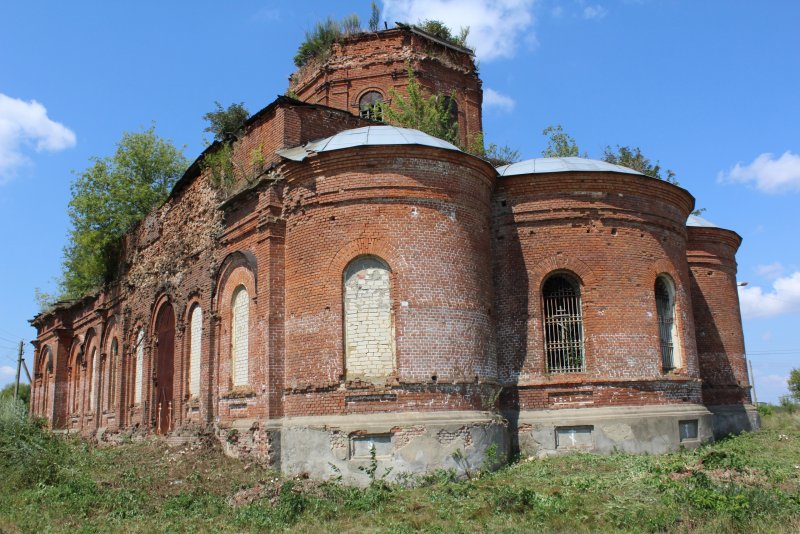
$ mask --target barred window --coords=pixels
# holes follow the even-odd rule
[[[547,371],[551,373],[585,372],[585,364],[580,289],[578,283],[569,276],[561,274],[556,274],[547,279],[542,289],[543,297],[545,349],[547,365]]]
[[[359,101],[360,116],[363,118],[379,121],[383,121],[382,111],[380,105],[383,100],[382,94],[377,91],[368,91],[362,95]]]
[[[662,366],[665,371],[672,370],[678,366],[679,356],[679,347],[677,343],[677,330],[675,318],[675,292],[674,285],[671,279],[665,275],[661,275],[656,279],[655,288],[655,296],[659,329],[660,350],[662,357]]]
[[[202,311],[199,306],[195,306],[191,311],[190,326],[190,345],[189,380],[188,389],[191,397],[198,397],[200,386],[200,367],[202,334]]]
[[[234,292],[232,303],[231,345],[232,363],[232,382],[233,386],[243,386],[248,384],[249,362],[249,298],[248,293],[244,286],[239,286]]]

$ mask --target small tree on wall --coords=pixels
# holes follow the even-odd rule
[[[391,105],[384,102],[377,103],[380,108],[380,112],[387,122],[408,128],[416,129],[438,138],[446,140],[454,144],[459,143],[459,133],[458,124],[452,116],[454,97],[447,98],[440,94],[425,95],[412,70],[409,66],[408,71],[408,82],[406,86],[406,95],[401,95],[394,88],[390,89]]]

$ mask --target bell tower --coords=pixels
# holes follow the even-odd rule
[[[482,129],[482,83],[477,73],[472,51],[434,36],[414,26],[398,24],[396,28],[375,32],[364,32],[346,37],[331,46],[330,53],[323,58],[315,58],[295,72],[290,78],[289,90],[299,100],[340,109],[375,120],[383,119],[371,112],[373,103],[380,101],[391,103],[391,89],[405,96],[409,69],[426,92],[454,99],[451,106],[459,127],[460,143],[465,147]]]

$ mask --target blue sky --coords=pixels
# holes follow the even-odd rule
[[[800,2],[630,0],[626,1],[533,0],[393,0],[382,2],[383,20],[408,21],[438,17],[453,27],[469,25],[485,88],[484,124],[487,140],[519,149],[523,157],[538,157],[546,142],[540,133],[547,125],[561,123],[591,157],[599,157],[605,145],[634,145],[675,172],[679,181],[695,195],[707,219],[738,232],[745,239],[738,255],[740,280],[749,282],[741,291],[747,349],[753,363],[759,400],[776,402],[791,368],[800,366],[800,252],[796,218],[800,194]],[[123,131],[141,130],[154,122],[158,133],[186,147],[186,156],[193,160],[204,147],[203,116],[216,102],[242,102],[254,113],[285,91],[296,47],[315,20],[357,12],[366,23],[370,3],[238,1],[234,2],[5,2],[0,5],[0,284],[0,384],[11,381],[16,342],[36,336],[27,321],[35,315],[34,287],[53,292],[68,228],[66,211],[73,171],[88,167],[89,157],[110,155]],[[25,344],[29,365],[32,346]]]

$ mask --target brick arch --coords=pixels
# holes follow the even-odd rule
[[[35,369],[35,373],[52,372],[53,368],[53,353],[51,347],[45,343],[39,351],[38,362]]]
[[[396,248],[384,240],[375,238],[358,238],[344,245],[334,256],[329,263],[325,279],[326,288],[328,291],[340,288],[344,271],[349,264],[356,258],[360,256],[374,256],[380,258],[389,268],[392,284],[396,283],[397,267],[401,262],[401,258]]]
[[[677,286],[683,279],[681,275],[677,270],[671,261],[663,258],[652,263],[644,275],[646,278],[642,281],[647,283],[648,287],[654,285],[657,277],[663,274],[668,274]]]
[[[352,105],[360,109],[361,100],[367,93],[375,92],[381,95],[382,101],[385,101],[387,97],[386,92],[383,88],[376,86],[371,86],[366,88],[365,88],[357,94]]]
[[[567,272],[572,274],[580,284],[582,289],[587,287],[590,288],[595,286],[597,282],[596,275],[588,265],[579,259],[565,255],[557,255],[549,258],[538,264],[534,270],[529,272],[529,287],[536,287],[540,294],[544,283],[548,276],[555,272]]]
[[[183,386],[188,394],[193,398],[199,397],[199,393],[202,388],[202,373],[201,369],[203,354],[203,334],[206,328],[208,310],[204,308],[200,291],[193,291],[190,295],[182,314],[185,331],[183,338],[183,352],[185,356],[182,368],[185,378]],[[191,388],[193,378],[192,374],[193,370],[200,375],[199,383],[195,384],[196,390]],[[197,309],[200,313],[199,333],[196,328],[193,321]],[[192,368],[193,358],[197,358],[195,370]],[[193,354],[193,348],[197,347],[197,353]]]
[[[176,317],[178,316],[175,304],[175,300],[169,292],[161,292],[154,301],[153,306],[152,304],[149,320],[149,334],[152,339],[155,334],[156,322],[159,314],[164,306],[168,304],[172,306]]]
[[[114,316],[108,320],[104,329],[104,339],[102,344],[105,363],[103,371],[103,380],[104,386],[100,396],[101,404],[106,410],[113,410],[116,403],[119,398],[118,392],[119,388],[117,387],[121,379],[122,368],[121,364],[122,360],[122,343],[118,329],[118,322]],[[115,339],[117,343],[117,347],[116,356],[112,351],[112,346]],[[112,395],[112,387],[114,391]]]
[[[253,355],[258,354],[257,339],[257,310],[255,304],[256,300],[256,273],[251,267],[251,262],[242,262],[246,257],[241,255],[231,259],[231,262],[223,265],[218,282],[218,289],[213,312],[217,313],[220,319],[217,326],[219,363],[218,386],[223,394],[234,388],[232,331],[233,321],[233,299],[239,287],[243,287],[247,294],[248,300],[247,349],[247,384],[240,384],[236,386],[248,387],[252,385],[252,374],[258,370]]]
[[[252,277],[252,283],[248,288],[251,298],[255,297],[257,293],[257,260],[253,253],[247,250],[231,252],[222,260],[216,270],[214,292],[212,295],[212,307],[215,311],[219,311],[220,307],[220,298],[222,293],[233,273],[240,269],[244,269],[250,272]]]

